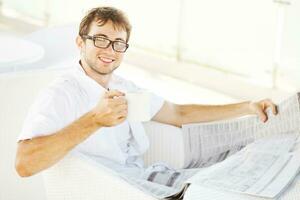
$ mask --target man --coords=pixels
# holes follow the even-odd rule
[[[50,167],[61,159],[69,152],[75,150],[91,155],[107,159],[120,166],[124,165],[143,167],[140,158],[147,148],[143,131],[126,120],[127,112],[126,92],[138,90],[132,83],[114,75],[113,71],[120,66],[125,52],[127,50],[131,27],[126,17],[121,11],[111,7],[99,7],[91,10],[83,19],[80,25],[79,35],[76,40],[77,45],[80,51],[80,61],[74,66],[74,70],[60,77],[41,94],[30,109],[19,138],[16,160],[16,169],[19,175],[23,177],[30,176]],[[250,101],[225,105],[178,105],[168,102],[153,94],[151,98],[151,110],[152,120],[180,127],[185,123],[205,122],[232,118],[250,114],[257,114],[263,122],[267,120],[266,109],[270,107],[275,115],[277,113],[276,106],[268,99],[255,102]]]

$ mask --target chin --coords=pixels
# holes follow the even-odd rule
[[[114,65],[108,66],[103,66],[103,64],[99,64],[98,66],[93,65],[91,66],[92,70],[99,74],[103,75],[107,75],[113,73],[113,71],[117,69],[120,66],[112,66]]]
[[[94,71],[98,72],[99,74],[106,75],[111,74],[114,70],[115,69],[104,70],[98,69]]]

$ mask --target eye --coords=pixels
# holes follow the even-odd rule
[[[115,45],[122,46],[126,46],[126,43],[125,43],[121,41],[115,41]]]
[[[107,41],[107,39],[103,37],[96,37],[95,40],[102,42]]]

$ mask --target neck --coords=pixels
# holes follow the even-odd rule
[[[81,66],[85,72],[85,74],[94,80],[103,87],[107,89],[108,87],[108,85],[112,75],[112,73],[108,74],[101,74],[93,69],[94,68],[89,67],[88,65],[81,61],[79,62]]]

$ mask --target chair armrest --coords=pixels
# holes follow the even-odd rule
[[[122,179],[113,171],[91,160],[82,159],[81,157],[71,153],[66,156],[56,164],[43,172],[43,176],[48,200],[107,200],[117,199],[128,200],[155,200],[155,198],[143,192],[137,188],[131,185]]]
[[[164,162],[175,168],[182,168],[184,165],[185,156],[184,155],[184,149],[183,136],[182,129],[171,125],[159,123],[157,122],[151,121],[143,123],[145,130],[150,142],[150,146],[146,153],[144,154],[143,158],[146,166],[156,162]]]

